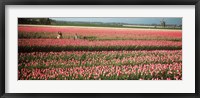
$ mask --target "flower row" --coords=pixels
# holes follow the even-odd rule
[[[76,34],[82,36],[94,36],[102,38],[130,38],[135,38],[139,39],[144,38],[166,38],[182,38],[182,31],[180,30],[165,30],[149,29],[145,29],[121,28],[109,28],[89,27],[80,27],[62,26],[18,26],[18,32],[24,32],[31,33],[38,32],[43,33],[42,35],[46,34],[47,32],[49,36],[54,34],[49,34],[49,33],[53,33],[57,34],[57,32],[62,32],[64,36],[73,36]]]
[[[119,40],[103,41],[95,41],[81,40],[65,39],[19,39],[18,41],[18,45],[21,46],[182,46],[182,42],[167,41],[151,40],[148,41],[144,40],[135,40],[137,41],[129,40]]]
[[[123,66],[116,66],[112,65],[104,66],[94,66],[90,67],[84,66],[77,67],[63,68],[49,68],[41,69],[37,68],[31,69],[23,68],[19,70],[18,71],[18,79],[21,80],[182,80],[182,63],[174,63],[172,64],[157,64],[139,65],[133,66],[129,65]]]
[[[54,52],[41,52],[23,53],[19,53],[18,55],[19,65],[18,65],[21,69],[22,67],[33,68],[50,68],[48,67],[55,68],[63,68],[79,66],[90,66],[109,65],[114,65],[118,66],[125,65],[136,65],[143,64],[141,65],[148,64],[167,64],[178,63],[182,62],[182,50],[176,50],[172,51],[166,50],[155,50],[151,51],[104,51],[100,52],[96,51],[91,52],[89,51],[82,51]]]

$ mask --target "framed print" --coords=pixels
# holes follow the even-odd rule
[[[64,0],[56,1],[52,0],[48,1],[44,0],[38,1],[10,0],[1,2],[2,7],[1,18],[1,68],[1,97],[34,97],[32,96],[44,97],[127,97],[199,97],[199,47],[198,43],[199,35],[199,12],[200,4],[199,0],[170,0],[161,2],[156,0],[149,1],[147,0],[138,1],[140,0],[131,1],[127,0],[123,1],[114,0],[106,1],[91,1],[93,0],[77,1]]]

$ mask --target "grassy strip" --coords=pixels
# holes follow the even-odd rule
[[[170,28],[164,27],[166,28],[162,27],[157,28],[153,27],[144,27],[140,26],[142,27],[136,26],[129,26],[115,25],[102,25],[88,24],[53,24],[50,26],[79,26],[92,27],[106,27],[119,28],[135,28],[148,29],[160,29],[173,30],[182,30],[182,28]]]
[[[159,40],[168,41],[172,41],[181,42],[182,40],[182,38],[97,38],[99,39],[94,39],[95,40],[103,41],[116,40]],[[93,38],[92,40],[93,42]],[[89,40],[90,40],[90,39],[89,38]]]
[[[128,50],[178,50],[182,49],[182,46],[19,46],[18,48],[18,52],[49,52],[53,51],[53,52],[70,51],[111,51]]]

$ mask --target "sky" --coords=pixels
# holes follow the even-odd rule
[[[84,18],[82,17],[83,18],[77,17],[78,18],[72,17],[74,18],[69,17],[71,18],[50,18],[50,19],[62,21],[72,21],[87,22],[101,22],[108,23],[113,22],[122,23],[137,24],[160,24],[160,22],[163,18],[165,22],[166,20],[166,24],[181,25],[182,23],[182,18],[170,18],[154,17],[137,18],[125,17],[119,17],[121,18],[113,17],[114,18],[108,17],[104,17],[106,18],[100,17],[99,18],[91,17]]]

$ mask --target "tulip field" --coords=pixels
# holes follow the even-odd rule
[[[18,80],[182,80],[182,30],[160,29],[125,28],[103,27],[91,27],[69,26],[56,26],[34,25],[19,25],[18,28]],[[57,39],[56,37],[58,32],[62,32],[62,39]],[[77,39],[73,39],[75,35],[77,35]]]

